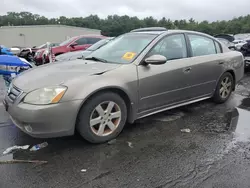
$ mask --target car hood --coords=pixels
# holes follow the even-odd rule
[[[17,87],[25,92],[28,92],[39,88],[57,85],[63,84],[77,77],[83,77],[80,79],[85,79],[90,76],[99,75],[117,68],[122,65],[117,64],[113,64],[97,62],[94,61],[77,59],[78,60],[71,61],[54,63],[41,66],[26,71],[21,74],[13,80],[13,84]]]

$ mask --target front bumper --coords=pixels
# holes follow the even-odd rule
[[[4,106],[6,107],[6,111],[10,114],[11,119],[15,125],[19,128],[24,132],[34,137],[41,138],[47,138],[65,136],[73,135],[74,133],[77,114],[80,107],[82,101],[78,100],[49,105],[33,105],[27,104],[22,102],[22,98],[26,95],[23,93],[16,101],[12,102],[9,99],[7,95],[3,102]]]
[[[35,64],[38,65],[42,65],[43,64],[43,60],[42,57],[34,57]]]
[[[44,60],[42,56],[39,57],[34,57],[35,64],[38,66],[41,65],[48,63],[49,63],[49,59],[47,55]]]

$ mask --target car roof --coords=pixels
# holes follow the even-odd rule
[[[132,33],[137,33],[150,34],[154,34],[159,35],[167,31],[167,29],[163,27],[145,27],[147,28],[143,28],[135,29],[129,32]]]
[[[180,30],[176,29],[172,30],[169,30],[165,28],[159,27],[150,27],[148,28],[142,28],[134,30],[133,29],[130,33],[148,34],[160,35],[166,33],[189,33],[198,34],[206,36],[213,37],[207,34],[195,31],[187,30]]]
[[[188,33],[195,34],[204,35],[212,37],[212,36],[205,33],[200,32],[196,31],[188,30],[168,30],[168,33]]]
[[[97,35],[87,34],[85,35],[80,35],[75,37],[78,38],[84,38],[82,37],[89,38],[106,38],[108,37],[101,35]]]
[[[138,32],[134,32],[132,33],[144,34],[148,34],[159,35],[163,33],[165,33],[165,31],[147,31],[143,32],[145,31],[142,31]]]

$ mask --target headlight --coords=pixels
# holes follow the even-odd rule
[[[27,94],[25,98],[24,99],[24,103],[40,105],[53,104],[58,103],[63,96],[67,89],[65,86],[57,86],[55,87],[47,87],[35,90]]]

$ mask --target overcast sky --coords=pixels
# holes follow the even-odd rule
[[[142,18],[149,16],[159,19],[163,17],[169,18],[173,20],[176,19],[186,19],[193,18],[198,21],[207,20],[211,21],[222,20],[228,20],[234,17],[243,16],[250,13],[250,0],[0,0],[0,14],[3,15],[10,11],[20,12],[21,11],[28,11],[37,14],[43,15],[50,18],[62,16],[71,17],[87,16],[91,14],[97,14],[99,17],[104,18],[108,15],[114,15],[112,14],[135,16]]]

